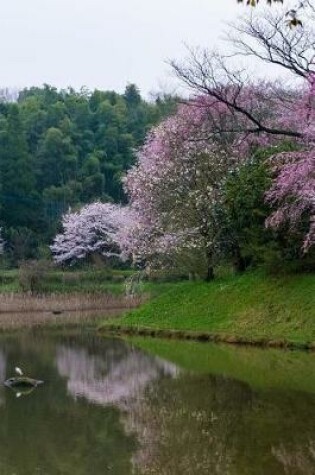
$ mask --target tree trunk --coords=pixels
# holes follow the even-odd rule
[[[205,277],[206,282],[209,282],[213,280],[215,276],[214,275],[213,258],[213,254],[211,250],[207,250],[206,252],[207,270],[206,279]]]
[[[240,249],[238,245],[236,245],[233,251],[233,263],[234,269],[236,273],[241,273],[245,271],[246,269],[246,261],[241,254],[241,253]]]
[[[205,278],[206,282],[209,282],[213,280],[214,278],[214,270],[213,266],[208,266],[207,271],[206,280]]]

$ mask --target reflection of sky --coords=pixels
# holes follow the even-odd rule
[[[103,358],[97,355],[92,355],[82,348],[73,348],[62,345],[57,347],[56,356],[56,362],[58,370],[61,376],[68,378],[67,384],[67,388],[70,395],[75,398],[80,397],[85,397],[89,402],[105,405],[113,404],[120,405],[135,397],[139,396],[149,384],[160,377],[165,376],[175,377],[178,373],[178,369],[175,365],[132,349],[123,356],[115,359],[115,353],[110,352]]]

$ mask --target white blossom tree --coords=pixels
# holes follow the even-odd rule
[[[72,264],[94,254],[104,255],[107,258],[118,257],[123,258],[119,245],[119,235],[121,231],[128,223],[128,214],[127,209],[118,205],[107,203],[96,202],[85,206],[79,211],[75,212],[70,211],[64,215],[62,220],[63,232],[56,236],[53,243],[50,247],[54,259],[56,263],[61,264],[65,263]]]

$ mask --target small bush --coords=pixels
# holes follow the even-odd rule
[[[42,260],[41,261],[31,260],[29,261],[25,261],[20,265],[18,278],[19,284],[23,292],[38,293],[43,292],[43,286],[48,274],[51,269],[52,265],[50,262]]]

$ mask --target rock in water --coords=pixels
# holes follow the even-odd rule
[[[12,377],[6,380],[4,383],[5,386],[14,388],[23,387],[36,387],[44,383],[43,381],[21,376],[22,377]]]

